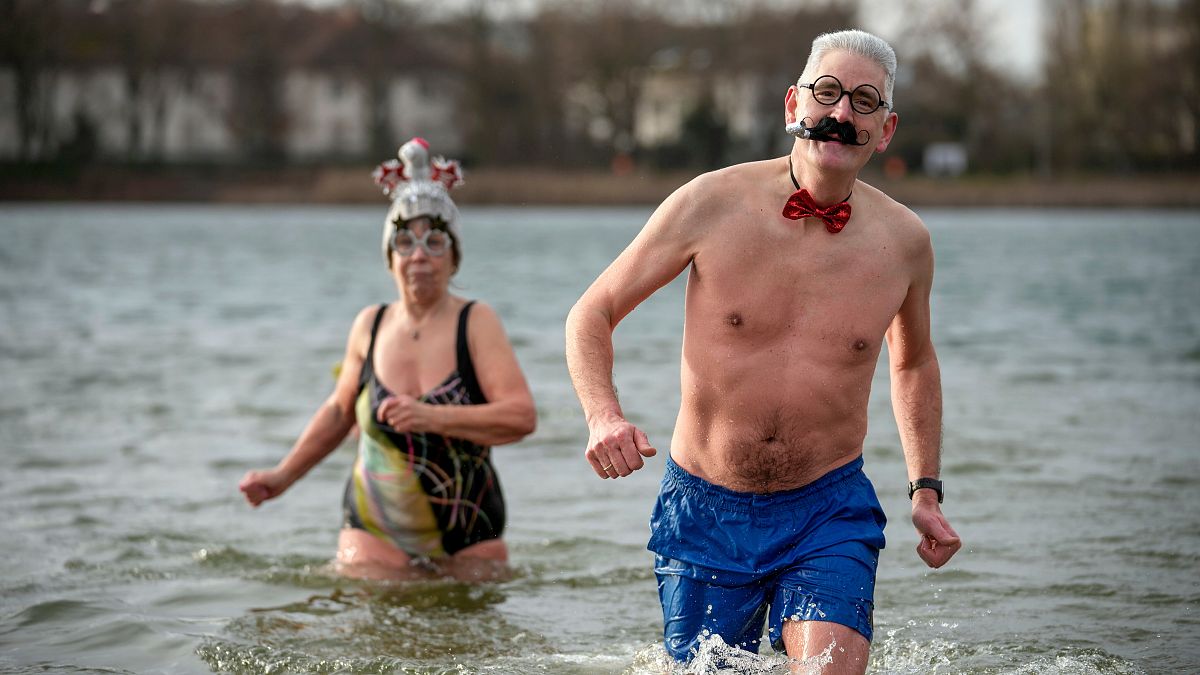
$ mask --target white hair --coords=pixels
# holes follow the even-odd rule
[[[894,110],[894,88],[897,66],[897,59],[893,48],[881,38],[866,32],[854,29],[821,34],[812,42],[812,48],[804,69],[804,74],[812,74],[827,53],[835,51],[845,51],[868,58],[880,66],[885,72],[884,90],[881,95],[889,105],[889,109]]]

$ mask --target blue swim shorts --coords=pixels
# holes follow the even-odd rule
[[[736,492],[708,482],[683,470],[668,457],[659,497],[652,515],[649,549],[656,553],[655,568],[664,616],[664,645],[675,660],[686,661],[697,651],[701,638],[716,633],[728,644],[757,653],[765,619],[769,618],[769,641],[776,650],[783,651],[782,628],[785,620],[828,621],[849,626],[870,640],[872,636],[873,597],[879,550],[886,544],[883,532],[886,520],[871,483],[862,470],[861,457],[800,488],[765,494]]]

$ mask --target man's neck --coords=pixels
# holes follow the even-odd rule
[[[829,206],[845,200],[852,192],[857,180],[857,172],[839,173],[814,169],[800,159],[794,149],[790,158],[792,175],[801,188],[808,190],[817,204],[823,207]],[[791,177],[784,177],[789,186],[793,187]]]

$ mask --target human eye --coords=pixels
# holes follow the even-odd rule
[[[443,252],[449,248],[449,236],[443,232],[434,230],[429,233],[426,240],[426,244],[431,251]]]
[[[415,244],[415,239],[411,233],[406,230],[398,230],[393,239],[393,246],[400,251],[404,251],[411,250]]]
[[[874,111],[879,105],[880,97],[877,91],[872,87],[864,85],[857,88],[853,91],[852,101],[853,107],[862,111]]]
[[[814,82],[812,89],[814,97],[818,102],[825,104],[831,104],[840,99],[842,92],[842,87],[840,82],[833,76],[828,75],[817,78]]]
[[[841,91],[839,86],[826,83],[819,83],[814,86],[813,90],[814,98],[823,103],[833,103],[840,97]]]

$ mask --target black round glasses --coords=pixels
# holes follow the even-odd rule
[[[828,106],[832,106],[839,102],[843,96],[849,96],[851,105],[854,111],[861,114],[870,114],[882,107],[890,108],[890,104],[882,99],[879,90],[870,84],[862,84],[850,91],[844,89],[842,83],[835,77],[831,75],[823,75],[810,84],[799,84],[798,88],[807,88],[811,90],[813,97],[818,103]]]

